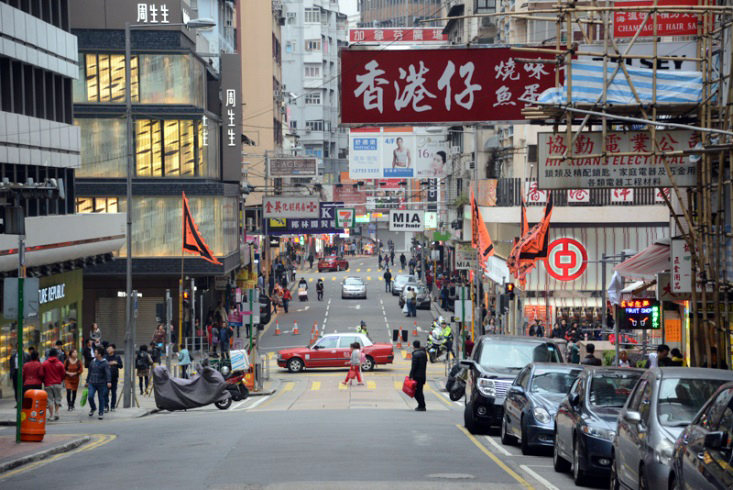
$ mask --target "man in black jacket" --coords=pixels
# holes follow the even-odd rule
[[[426,411],[425,400],[423,390],[426,380],[427,354],[424,348],[421,348],[419,340],[415,340],[413,343],[414,350],[413,351],[411,367],[409,378],[416,381],[415,400],[419,403],[415,411]]]
[[[106,399],[106,410],[107,412],[115,410],[117,402],[117,388],[119,377],[119,372],[123,367],[122,357],[115,353],[116,345],[111,343],[107,348],[107,355],[105,356],[110,368],[111,382],[111,386],[108,387]]]
[[[586,365],[597,366],[602,366],[602,360],[594,356],[595,349],[595,345],[591,343],[586,345],[586,350],[587,354],[580,364]]]
[[[385,283],[385,292],[391,292],[392,288],[392,282],[391,284],[392,275],[389,269],[390,268],[387,268],[383,276]]]

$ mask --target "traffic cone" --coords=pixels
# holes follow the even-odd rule
[[[416,320],[414,323],[414,327],[412,333],[413,337],[418,337],[418,333],[417,329]]]
[[[411,360],[412,358],[412,353],[409,351],[407,351],[406,354],[406,360]]]
[[[299,331],[298,329],[297,322],[294,322],[293,335],[299,335]]]
[[[279,321],[276,320],[276,327],[275,334],[273,335],[277,336],[281,335],[281,331],[279,327]]]
[[[400,326],[399,330],[399,334],[397,344],[397,349],[402,349],[402,345],[401,341],[402,335],[402,327]]]

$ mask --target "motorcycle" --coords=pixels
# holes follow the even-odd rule
[[[245,400],[249,395],[249,391],[244,382],[245,372],[240,370],[229,372],[229,367],[225,366],[222,369],[222,375],[225,377],[226,389],[232,397],[227,400],[222,402],[216,402],[215,405],[222,410],[226,410],[234,402]]]
[[[442,335],[442,331],[438,328],[434,328],[429,334],[427,342],[427,350],[430,362],[435,363],[438,358],[447,353],[446,338]]]
[[[449,394],[449,398],[453,401],[457,401],[464,397],[467,375],[467,369],[460,364],[460,362],[456,362],[454,366],[452,367],[447,381],[445,387]]]
[[[164,366],[158,366],[153,369],[153,379],[156,408],[169,411],[184,410],[206,406],[213,403],[220,409],[225,410],[231,405],[232,397],[227,384],[221,373],[210,367],[201,367],[200,374],[196,375],[190,379],[173,378]]]

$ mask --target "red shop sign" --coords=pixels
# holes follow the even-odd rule
[[[401,50],[341,50],[342,77],[341,98],[341,116],[343,124],[409,124],[413,125],[464,122],[507,121],[522,121],[521,111],[527,104],[517,99],[535,99],[545,90],[554,86],[556,70],[552,64],[515,62],[516,57],[535,59],[553,59],[553,55],[540,55],[515,51],[507,47],[469,49],[465,48]]]
[[[671,36],[696,35],[698,27],[698,17],[693,14],[671,13],[662,12],[657,14],[657,32],[659,36]],[[622,11],[614,11],[614,38],[629,38],[634,36],[641,25],[647,13],[643,11]],[[658,0],[657,6],[678,6],[682,7],[698,5],[698,0]],[[653,5],[653,1],[646,0],[642,1],[634,1],[615,2],[615,7],[649,7]],[[651,13],[640,35],[642,37],[654,37],[654,21]]]

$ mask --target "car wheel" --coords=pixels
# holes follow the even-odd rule
[[[478,434],[482,431],[478,423],[475,419],[473,415],[473,411],[472,404],[466,403],[464,411],[464,425],[467,431],[472,434]]]
[[[366,372],[372,371],[375,367],[375,363],[373,358],[369,356],[367,356],[365,360],[361,365],[362,370]]]
[[[323,271],[320,267],[318,270],[319,273],[322,273]]]
[[[553,467],[556,472],[567,472],[570,468],[570,464],[560,455],[558,447],[558,437],[557,430],[555,430],[555,443],[553,446]]]
[[[675,474],[671,474],[670,477],[669,486],[669,490],[683,490],[683,488],[680,482],[680,481]]]
[[[611,461],[610,480],[610,490],[620,490],[620,484],[618,474],[618,470],[616,464],[617,462],[615,457],[615,453],[612,453]]]
[[[647,472],[643,463],[640,467],[639,472],[639,476],[638,489],[641,490],[649,490],[649,484],[648,479]]]
[[[515,445],[517,441],[515,437],[509,434],[507,426],[506,417],[503,417],[502,422],[500,429],[500,436],[502,444],[507,445]]]
[[[302,371],[304,367],[304,365],[303,361],[299,358],[292,358],[288,361],[287,365],[289,372],[293,373],[297,373]]]
[[[579,455],[579,451],[577,439],[573,442],[573,453],[572,470],[574,482],[577,486],[584,486],[586,482],[586,477],[584,471],[580,469]]]
[[[523,455],[529,455],[533,453],[532,449],[529,444],[529,437],[527,433],[527,429],[526,425],[524,421],[524,417],[523,416],[520,422],[521,432],[521,449]]]

